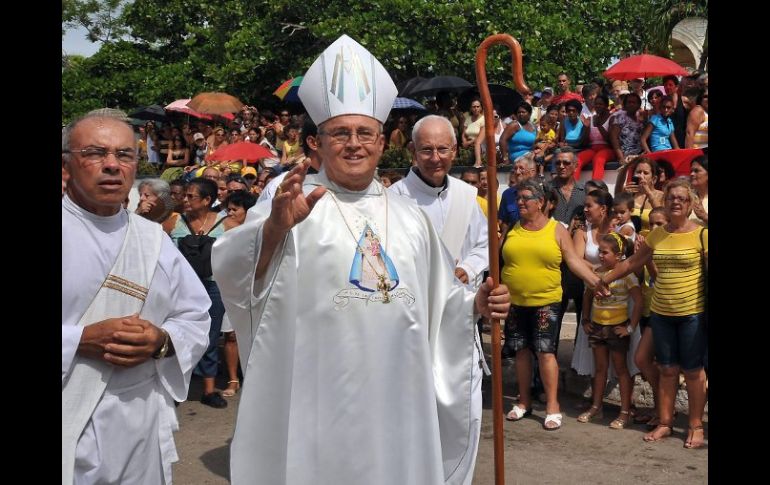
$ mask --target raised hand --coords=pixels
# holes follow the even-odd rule
[[[309,166],[308,162],[302,162],[290,171],[279,185],[272,202],[272,210],[265,227],[265,231],[274,231],[278,234],[284,234],[297,224],[307,218],[317,202],[326,192],[326,187],[318,187],[305,196],[302,189],[303,183]]]

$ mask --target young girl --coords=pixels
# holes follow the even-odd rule
[[[636,239],[636,229],[631,219],[632,212],[634,208],[634,196],[628,193],[624,192],[619,194],[613,200],[613,217],[614,230],[626,238],[630,240],[631,244],[634,244]]]
[[[641,283],[643,305],[639,322],[641,333],[641,338],[634,356],[634,363],[639,368],[642,375],[651,387],[653,394],[653,405],[650,411],[639,414],[635,418],[636,423],[647,423],[648,427],[653,428],[659,423],[655,410],[658,397],[659,370],[654,361],[653,331],[649,325],[651,303],[654,291],[654,280],[656,273],[654,266],[651,262],[641,271],[635,274]],[[664,225],[668,222],[664,207],[653,208],[649,215],[651,229]],[[637,239],[636,245],[640,244],[644,237],[640,232],[641,237]]]
[[[611,296],[595,300],[593,291],[587,287],[584,296],[584,308],[590,308],[591,318],[583,318],[582,323],[594,355],[595,373],[592,385],[593,402],[591,407],[576,419],[580,422],[585,423],[602,416],[602,402],[606,384],[609,360],[611,359],[620,384],[621,406],[620,415],[608,425],[613,429],[623,429],[629,424],[633,383],[626,363],[627,355],[630,345],[630,336],[638,324],[641,311],[641,291],[636,277],[631,274],[614,282],[610,289]],[[613,232],[599,237],[599,260],[601,265],[597,273],[602,276],[613,269],[620,260],[631,253],[631,245],[618,233]],[[628,309],[629,296],[633,303],[633,312],[629,320]]]

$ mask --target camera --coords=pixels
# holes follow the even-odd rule
[[[631,177],[631,180],[633,184],[638,185],[640,182],[640,177],[636,175],[635,175]]]

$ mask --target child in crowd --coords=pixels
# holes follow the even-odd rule
[[[535,140],[533,152],[535,156],[535,160],[539,176],[543,178],[545,164],[553,156],[549,153],[556,144],[556,133],[555,124],[552,118],[546,115],[541,117],[539,123],[539,129]]]
[[[634,244],[636,240],[636,229],[631,219],[632,212],[634,207],[634,198],[632,194],[626,192],[622,192],[613,199],[613,218],[612,223],[615,227],[614,230],[630,240],[631,244]]]
[[[629,424],[633,383],[626,362],[632,334],[638,324],[641,311],[642,296],[636,276],[631,274],[614,282],[610,286],[611,296],[594,300],[593,290],[586,288],[584,300],[584,314],[592,316],[582,318],[582,324],[594,354],[595,372],[592,385],[592,406],[577,418],[578,422],[585,423],[602,416],[602,405],[610,358],[620,383],[621,406],[620,415],[608,425],[613,429],[623,429]],[[632,244],[615,231],[598,238],[600,268],[596,271],[598,275],[602,276],[613,269],[622,260],[631,254]],[[629,297],[633,302],[633,311],[629,319],[628,304]]]
[[[658,393],[659,371],[654,361],[654,351],[652,330],[649,324],[651,303],[654,291],[654,281],[656,273],[653,262],[651,262],[635,275],[641,283],[641,288],[643,305],[639,322],[641,333],[641,337],[634,358],[634,362],[639,369],[642,375],[652,388],[653,394],[653,407],[649,412],[641,413],[634,418],[635,423],[646,423],[652,430],[659,422],[655,411]],[[651,229],[664,225],[668,222],[665,211],[663,207],[658,207],[651,210],[649,217]],[[635,248],[643,241],[644,237],[641,233],[635,244]]]

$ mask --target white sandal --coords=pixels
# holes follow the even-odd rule
[[[527,416],[532,414],[532,408],[526,409],[523,408],[518,405],[514,405],[509,413],[506,415],[506,419],[510,421],[517,421]]]
[[[562,415],[559,411],[559,413],[547,414],[544,422],[543,427],[545,430],[550,431],[556,430],[561,428],[562,423]],[[550,422],[556,424],[556,426],[552,427],[545,426]]]

